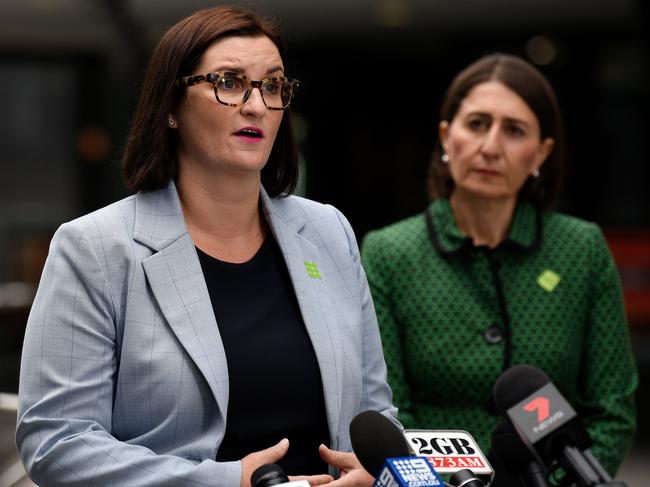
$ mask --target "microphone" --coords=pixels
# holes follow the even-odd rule
[[[415,454],[421,457],[425,457],[440,475],[451,474],[450,481],[451,485],[464,485],[468,487],[477,487],[490,482],[494,476],[494,471],[487,459],[474,439],[468,432],[461,430],[405,430],[404,435],[410,445],[414,447]]]
[[[521,439],[510,421],[504,419],[496,425],[492,432],[491,439],[491,452],[494,458],[496,474],[495,483],[500,484],[500,471],[505,475],[510,474],[517,477],[525,487],[548,487],[546,470],[541,466],[536,457],[528,448]]]
[[[276,464],[265,464],[255,470],[251,476],[251,487],[310,487],[310,484],[306,480],[294,481],[289,481],[289,479],[282,468]]]
[[[445,484],[428,461],[423,458],[411,456],[411,452],[405,438],[399,428],[386,417],[375,411],[365,411],[355,416],[350,425],[350,437],[353,449],[362,466],[376,479],[372,487],[441,487]]]
[[[577,414],[542,370],[527,364],[521,364],[512,367],[504,372],[495,383],[493,394],[497,408],[511,421],[523,442],[546,468],[555,469],[558,465],[565,469],[568,475],[582,487],[598,487],[606,485],[626,485],[622,483],[613,483],[611,478],[589,450],[591,439],[578,418]]]

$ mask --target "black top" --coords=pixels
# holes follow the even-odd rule
[[[327,466],[318,455],[319,443],[329,444],[329,432],[326,417],[322,382],[319,367],[311,341],[307,333],[288,272],[282,254],[273,237],[269,235],[255,256],[246,263],[236,264],[220,261],[197,249],[227,358],[230,387],[225,435],[217,454],[217,461],[239,460],[249,453],[270,447],[286,436],[290,442],[289,452],[278,464],[290,475],[327,473]]]

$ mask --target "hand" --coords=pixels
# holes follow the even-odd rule
[[[319,453],[322,459],[327,463],[339,469],[341,473],[341,478],[324,485],[330,487],[371,487],[375,480],[361,465],[354,453],[344,452],[332,450],[321,444],[319,448]]]
[[[289,447],[289,440],[285,438],[275,445],[267,449],[250,453],[241,459],[242,468],[241,487],[251,487],[251,475],[256,469],[266,464],[273,464],[285,456]]]
[[[329,485],[333,481],[333,477],[327,474],[318,474],[320,475],[302,476],[288,476],[289,481],[295,481],[306,480],[312,487]]]
[[[251,453],[247,455],[241,460],[242,466],[242,470],[241,487],[251,487],[250,481],[253,473],[256,469],[266,464],[274,464],[286,455],[289,447],[289,440],[285,438],[275,445],[267,449]],[[322,474],[323,475],[301,476],[289,476],[290,481],[306,480],[310,485],[314,487],[330,483],[333,479],[330,475]]]

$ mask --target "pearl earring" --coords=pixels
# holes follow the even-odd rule
[[[540,176],[540,173],[538,169],[534,169],[531,173],[532,177],[537,178]]]
[[[174,119],[169,117],[168,122],[169,127],[174,127],[176,123]]]
[[[449,162],[449,157],[445,152],[443,155],[442,153],[441,159],[443,163],[448,164]]]

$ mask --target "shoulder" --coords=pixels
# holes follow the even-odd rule
[[[420,245],[424,241],[428,241],[425,219],[422,213],[420,213],[412,216],[389,225],[380,229],[370,231],[363,239],[362,248],[364,253],[372,253],[375,249],[382,248],[386,251],[393,252],[409,252]]]
[[[272,206],[271,210],[281,217],[283,221],[301,229],[301,233],[310,234],[314,233],[323,236],[335,234],[338,232],[348,234],[348,237],[354,237],[351,225],[341,211],[329,204],[322,203],[298,196],[290,195],[291,196],[278,197],[270,199]]]
[[[274,210],[286,217],[296,217],[306,216],[310,219],[338,219],[341,212],[331,205],[318,202],[304,197],[293,195],[277,197],[271,199],[273,204]]]
[[[115,303],[112,282],[122,282],[130,267],[129,263],[133,261],[133,251],[132,232],[135,201],[132,196],[67,222],[60,226],[52,238],[40,286],[66,286],[72,282],[83,281],[88,288],[94,287],[97,296],[102,295],[110,296],[110,301]]]
[[[60,237],[71,236],[78,238],[85,238],[92,240],[109,236],[115,237],[120,234],[131,237],[133,233],[133,229],[135,216],[136,195],[132,195],[121,200],[65,223],[60,226],[55,235]]]
[[[582,246],[586,244],[595,242],[604,243],[604,238],[600,227],[595,223],[565,214],[557,213],[550,213],[543,216],[544,240],[552,242],[561,243],[565,245],[578,246]]]
[[[571,216],[557,213],[552,213],[544,216],[543,221],[543,237],[542,250],[547,255],[552,255],[554,259],[567,263],[571,269],[590,269],[594,273],[600,273],[604,267],[613,267],[614,263],[612,255],[604,235],[600,227],[595,223]]]

